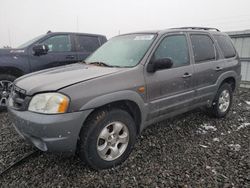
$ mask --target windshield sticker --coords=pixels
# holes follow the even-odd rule
[[[139,35],[141,36],[137,36],[133,39],[136,40],[152,40],[154,36],[155,35]]]

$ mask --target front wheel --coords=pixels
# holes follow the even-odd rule
[[[209,110],[211,115],[215,117],[220,118],[225,117],[229,111],[231,106],[233,97],[233,93],[231,85],[224,83],[219,89],[216,95],[211,108]]]
[[[7,106],[8,99],[10,95],[13,84],[13,82],[16,78],[15,76],[2,74],[1,76],[0,74],[0,111],[6,110],[6,106]]]
[[[135,143],[136,139],[136,127],[135,123],[133,119],[129,113],[123,110],[119,109],[113,109],[109,110],[102,110],[95,113],[90,116],[84,126],[80,134],[79,151],[80,158],[93,168],[96,169],[104,169],[114,167],[118,165],[127,159]]]

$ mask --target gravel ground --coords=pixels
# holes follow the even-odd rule
[[[228,116],[223,119],[213,119],[208,117],[203,111],[199,110],[179,116],[175,118],[159,123],[146,129],[139,138],[135,147],[128,160],[120,166],[113,169],[100,171],[95,171],[87,167],[76,157],[69,157],[44,153],[41,153],[28,159],[28,160],[12,169],[7,173],[0,177],[0,187],[91,187],[171,187],[250,187],[250,104],[244,101],[250,101],[250,90],[240,91],[240,94],[234,98],[234,103]],[[23,141],[15,132],[5,112],[0,115],[0,171],[7,167],[10,163],[20,158],[25,154],[35,149]]]

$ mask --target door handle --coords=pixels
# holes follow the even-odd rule
[[[73,55],[68,55],[67,54],[66,59],[75,59],[75,56]]]
[[[223,68],[218,66],[214,69],[217,71],[219,71],[223,70]]]
[[[192,76],[193,75],[189,73],[185,73],[182,77],[184,78],[188,78]]]

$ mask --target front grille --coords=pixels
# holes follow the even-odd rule
[[[18,87],[14,85],[12,89],[11,95],[10,98],[10,103],[11,103],[10,105],[15,109],[21,111],[27,110],[28,104],[30,99],[31,98],[26,95],[26,91],[25,90]]]

